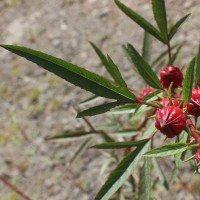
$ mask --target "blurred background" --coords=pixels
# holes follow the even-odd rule
[[[31,63],[0,48],[0,175],[22,190],[34,200],[88,200],[93,198],[113,167],[100,174],[100,170],[103,163],[109,157],[106,152],[90,149],[85,151],[70,165],[74,155],[84,140],[80,139],[54,142],[48,141],[45,138],[63,133],[68,130],[87,129],[87,125],[80,119],[76,119],[76,106],[83,100],[91,96],[88,92],[81,90]],[[141,51],[143,36],[143,30],[120,11],[112,0],[31,0],[0,0],[0,43],[15,44],[32,48],[57,56],[104,76],[109,77],[90,45],[89,41],[93,42],[105,52],[109,54],[118,65],[123,75],[130,87],[135,89],[137,94],[139,88],[144,87],[140,77],[134,73],[132,64],[128,60],[121,45],[128,42],[133,44],[137,49]],[[166,4],[169,23],[174,22],[186,14],[192,12],[191,16],[174,38],[173,43],[185,42],[176,64],[181,66],[188,63],[192,56],[196,55],[200,39],[200,2],[196,0],[185,1],[179,0],[167,0]],[[186,190],[183,191],[181,186],[172,187],[169,199],[194,199],[188,188],[194,188],[200,185],[199,176],[195,175],[186,168],[183,172],[183,179],[186,183]],[[153,19],[150,0],[126,0],[122,1],[153,23]],[[17,200],[22,199],[0,181],[0,200]],[[166,48],[154,40],[152,56],[153,58]],[[105,116],[96,116],[88,119],[95,125],[103,125],[106,120]],[[152,196],[157,200],[162,199],[167,194],[162,187]]]

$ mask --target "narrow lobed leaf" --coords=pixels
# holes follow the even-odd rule
[[[101,97],[94,95],[93,96],[86,99],[80,102],[80,104],[88,104],[92,102],[94,102],[100,99],[101,99]]]
[[[150,200],[151,194],[151,172],[152,158],[145,157],[144,159],[144,163],[142,169],[140,171],[139,188],[139,200]]]
[[[156,74],[155,73],[148,64],[140,55],[136,50],[131,44],[128,44],[127,49],[132,60],[132,61],[135,65],[139,73],[147,84],[152,87],[158,89],[162,89],[161,83],[160,82]]]
[[[183,98],[185,103],[188,104],[190,100],[192,92],[192,88],[194,79],[194,74],[195,60],[196,58],[194,57],[190,62],[190,63],[186,71],[186,72],[183,83]]]
[[[112,137],[108,136],[110,135],[103,131],[98,132],[102,135],[101,136],[103,139],[104,140],[107,142],[115,142],[115,141]]]
[[[144,34],[143,45],[142,52],[142,56],[144,60],[148,63],[150,61],[151,57],[152,40],[152,36],[148,33],[145,31]]]
[[[4,48],[39,65],[41,67],[53,73],[75,85],[81,88],[89,91],[99,96],[100,96],[125,102],[132,102],[136,100],[136,96],[127,89],[119,87],[103,77],[100,76],[87,70],[75,65],[68,62],[38,51],[23,47],[11,45],[0,45]]]
[[[127,88],[127,86],[120,73],[118,68],[109,56],[108,55],[106,59],[106,57],[103,53],[94,43],[90,42],[91,46],[92,46],[99,57],[102,63],[105,67],[111,76],[119,86]]]
[[[162,92],[159,90],[155,90],[157,91],[154,91],[146,96],[144,97],[143,101],[144,101],[150,102],[155,100],[159,97],[158,96],[162,95]]]
[[[90,42],[91,45],[95,51],[102,63],[106,68],[109,73],[111,74],[110,68],[109,68],[107,59],[103,52],[97,47],[94,43]]]
[[[197,57],[196,61],[197,59],[196,64],[196,77],[195,77],[197,85],[199,85],[200,87],[200,44],[199,46],[199,50],[198,51]]]
[[[122,104],[121,102],[109,102],[111,103],[107,103],[96,106],[93,107],[85,110],[78,113],[76,117],[79,118],[87,116],[92,116],[101,114],[107,112],[113,108],[118,106]]]
[[[169,185],[166,177],[161,167],[161,166],[156,159],[157,158],[152,158],[153,163],[156,173],[156,174],[167,191],[168,189],[169,191]]]
[[[142,156],[147,150],[150,143],[148,142],[144,143],[143,143],[139,146],[133,151],[126,156],[119,164],[115,170],[111,173],[106,182],[102,187],[95,198],[95,200],[108,200],[121,186],[127,179],[132,173],[133,171],[136,167],[140,160]]]
[[[63,134],[47,138],[48,140],[59,139],[74,138],[76,137],[87,136],[95,133],[91,131],[69,131]]]
[[[162,42],[165,43],[165,41],[163,40],[161,35],[159,31],[146,20],[141,16],[137,13],[135,12],[131,9],[126,6],[118,0],[115,0],[116,5],[123,11],[121,12],[123,12],[134,21],[146,31]]]
[[[169,40],[171,40],[176,33],[184,22],[186,21],[191,14],[188,14],[182,18],[177,22],[176,23],[171,29],[169,33]]]
[[[164,51],[152,62],[151,66],[153,66],[153,67],[163,60],[168,54],[168,49]],[[177,43],[175,46],[174,44],[171,48],[171,50],[172,50],[178,46]]]
[[[109,57],[111,56],[107,55],[107,59],[112,72],[112,75],[116,83],[122,87],[127,88],[127,84],[126,83],[122,77],[122,76],[118,68],[111,58]]]
[[[176,60],[183,45],[180,45],[177,49],[176,53],[172,56],[171,61],[170,59],[167,65],[168,66],[169,66],[173,65]]]
[[[120,131],[116,131],[112,133],[110,133],[114,136],[134,136],[138,134],[138,133],[137,129],[130,129],[126,130],[127,129]]]
[[[154,17],[159,28],[162,36],[163,41],[165,41],[165,43],[168,43],[168,34],[167,23],[167,19],[165,5],[165,1],[163,0],[152,0],[152,5],[154,16]]]
[[[90,145],[92,141],[92,137],[90,137],[85,140],[84,141],[76,151],[73,155],[71,159],[70,160],[70,166],[77,160],[79,159],[77,158],[81,158],[80,157]]]
[[[134,141],[120,142],[112,142],[100,144],[92,146],[91,148],[102,149],[112,149],[125,148],[136,147],[145,143],[149,140],[148,137],[147,139],[143,139],[138,141]]]
[[[111,111],[112,114],[125,114],[134,113],[136,108],[136,107],[139,105],[135,103],[133,104],[129,104],[120,106],[113,109]]]
[[[95,199],[96,200],[108,200],[122,185],[133,172],[137,165],[141,159],[142,155],[148,150],[150,143],[148,140],[147,143],[139,145],[136,149],[127,155],[119,164],[115,170],[111,173],[106,182],[102,187],[98,193]],[[149,138],[155,128],[154,124],[153,122],[145,132],[144,131],[143,138],[146,139],[144,138]]]
[[[173,183],[176,179],[178,175],[180,169],[182,165],[183,161],[181,160],[183,153],[181,153],[174,155],[175,163],[175,165],[170,179],[170,183]],[[181,142],[187,142],[188,138],[188,133],[185,131],[183,131],[178,137],[176,141]]]
[[[145,156],[158,157],[162,157],[174,155],[185,151],[187,150],[187,143],[181,142],[183,143],[178,143],[167,145],[157,148],[151,150],[146,153],[145,152]]]

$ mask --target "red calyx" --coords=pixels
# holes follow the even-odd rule
[[[160,103],[165,107],[170,106],[174,105],[172,106],[178,107],[179,106],[179,102],[176,100],[171,100],[171,103],[169,99],[163,99],[163,101],[162,99]]]
[[[196,129],[191,119],[187,119],[186,122],[187,123],[192,135],[197,141],[199,144],[200,142],[200,136],[196,131]]]
[[[164,88],[168,88],[170,85],[172,81],[173,83],[172,88],[178,88],[176,87],[181,86],[183,79],[183,75],[179,68],[178,68],[174,66],[168,66],[164,68],[160,73],[160,79],[161,83]]]
[[[200,89],[193,89],[192,92],[191,98],[190,102],[187,106],[188,113],[196,117],[199,117],[200,115]]]
[[[144,98],[148,95],[154,91],[155,90],[148,88],[143,89],[138,95],[137,100],[140,104]]]
[[[200,149],[197,149],[197,152],[195,154],[195,158],[198,164],[199,162],[200,164]]]
[[[169,138],[172,138],[179,135],[185,128],[186,126],[186,120],[185,116],[183,112],[180,108],[173,106],[168,106],[158,110],[156,113],[156,121],[155,125],[158,130]]]

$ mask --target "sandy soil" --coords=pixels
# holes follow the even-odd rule
[[[83,143],[84,139],[64,142],[50,142],[45,140],[46,137],[62,133],[67,130],[72,130],[82,128],[87,129],[86,124],[80,119],[75,119],[76,113],[73,107],[90,95],[55,76],[20,58],[0,48],[0,65],[1,69],[0,80],[0,174],[22,190],[34,200],[87,200],[92,199],[106,178],[107,174],[103,175],[99,174],[102,164],[108,155],[99,151],[89,149],[71,166],[69,166],[70,161],[79,146]],[[93,40],[104,52],[109,53],[118,65],[130,87],[137,89],[143,87],[140,77],[135,74],[122,49],[122,44],[129,42],[141,49],[143,31],[134,23],[118,10],[113,1],[103,0],[47,0],[0,0],[0,43],[16,44],[36,49],[70,61],[104,76],[108,76],[88,42]],[[192,12],[192,16],[177,35],[173,42],[185,42],[178,65],[186,64],[196,54],[200,39],[199,29],[200,5],[198,0],[183,1],[179,0],[175,1],[167,0],[167,7],[170,21],[175,21],[185,14]],[[150,0],[126,0],[125,3],[130,6],[149,20],[153,22]],[[0,200],[19,199],[21,198],[0,183]],[[180,188],[175,188],[170,194],[172,199],[185,199],[186,195],[188,200],[193,199],[191,194],[182,192]],[[89,119],[93,123],[100,126],[105,120],[101,115]],[[154,57],[165,48],[154,40]],[[160,194],[155,194],[156,200],[161,199],[165,192],[161,190]],[[186,173],[186,180],[191,179],[191,174]]]

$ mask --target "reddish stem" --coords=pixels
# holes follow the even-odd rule
[[[0,177],[0,181],[1,181],[13,191],[22,197],[26,200],[31,200],[31,198],[27,196],[21,191],[16,187],[10,183],[4,178],[1,176]]]
[[[196,139],[199,144],[200,142],[200,136],[196,131],[196,129],[191,119],[187,119],[186,121],[188,125],[191,132],[191,133],[195,139]]]
[[[169,57],[169,61],[171,61],[172,57],[171,53],[171,49],[170,42],[167,43]]]

